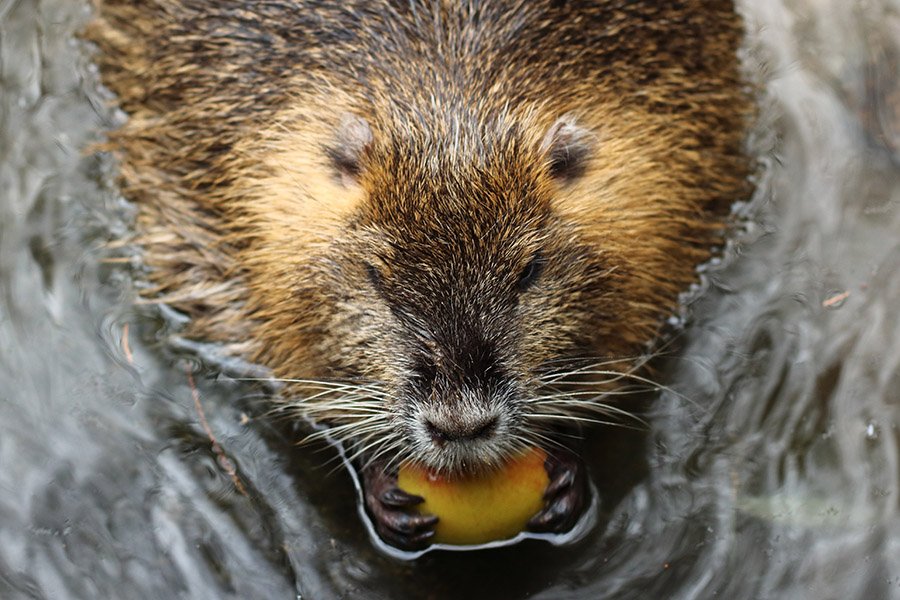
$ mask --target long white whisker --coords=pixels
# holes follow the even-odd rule
[[[610,416],[620,416],[637,421],[643,425],[649,427],[649,423],[633,413],[616,406],[606,403],[582,400],[578,401],[568,401],[560,399],[558,400],[536,403],[542,409],[555,408],[562,412],[569,414],[573,407],[581,413],[587,413],[594,412]],[[552,414],[547,412],[536,412],[532,414]]]
[[[573,398],[588,397],[597,398],[605,396],[615,396],[634,395],[653,391],[649,387],[639,387],[635,388],[629,387],[622,387],[611,390],[585,390],[571,391],[553,390],[557,393],[538,396],[531,400],[541,400],[553,398]]]
[[[331,437],[339,437],[343,431],[359,432],[367,428],[375,429],[383,425],[387,420],[385,417],[373,417],[363,419],[340,425],[329,427],[329,428],[314,432],[304,437],[301,443],[305,443],[313,440]]]
[[[344,381],[339,381],[333,382],[325,380],[299,379],[276,379],[254,378],[244,378],[239,381],[257,381],[299,384],[307,388],[318,389],[329,391],[356,391],[363,392],[367,394],[382,396],[389,396],[388,392],[380,388],[379,384],[375,382],[365,383],[356,383]]]
[[[552,420],[569,421],[581,423],[586,423],[620,427],[631,429],[638,429],[621,422],[611,421],[578,416],[567,414],[545,414],[538,413],[529,415],[529,419],[540,420]]]

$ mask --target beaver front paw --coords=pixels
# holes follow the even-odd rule
[[[418,550],[428,545],[435,534],[435,526],[438,520],[437,516],[417,514],[412,508],[424,501],[423,497],[406,493],[398,487],[396,474],[387,473],[380,465],[371,465],[363,470],[364,495],[366,507],[375,525],[376,531],[383,540],[391,545],[404,550]]]
[[[579,457],[568,451],[559,451],[547,456],[545,466],[550,480],[544,495],[545,504],[543,509],[528,522],[528,529],[534,532],[562,533],[571,529],[581,516],[587,501],[589,493],[585,468]]]

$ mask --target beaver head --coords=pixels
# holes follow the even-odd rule
[[[671,279],[650,273],[668,252],[689,252],[685,247],[673,250],[645,212],[633,210],[643,202],[654,202],[664,181],[651,177],[641,178],[643,195],[622,188],[621,168],[641,173],[653,162],[652,153],[629,151],[629,138],[617,132],[611,153],[604,150],[603,131],[580,124],[574,117],[497,116],[451,132],[436,125],[374,128],[364,118],[345,113],[335,123],[323,127],[317,144],[281,142],[255,195],[269,197],[252,215],[252,228],[260,237],[245,251],[256,296],[257,337],[268,341],[258,359],[275,366],[280,376],[307,382],[298,405],[320,419],[345,422],[339,431],[363,443],[366,452],[422,462],[434,470],[453,471],[492,467],[523,447],[540,443],[563,417],[603,410],[604,379],[621,379],[660,319],[658,296],[670,293]],[[559,389],[579,374],[593,385],[587,390]],[[298,174],[298,165],[311,164],[310,171]]]

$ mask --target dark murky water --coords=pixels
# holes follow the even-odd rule
[[[724,262],[705,267],[706,286],[687,303],[688,324],[665,368],[664,381],[679,393],[663,392],[651,405],[651,432],[601,431],[587,447],[604,500],[597,509],[600,525],[574,546],[557,547],[538,541],[477,553],[431,553],[414,562],[397,561],[374,550],[358,517],[349,475],[333,466],[331,449],[293,448],[290,432],[261,419],[261,393],[177,355],[160,341],[168,324],[131,305],[127,276],[103,248],[129,221],[129,210],[108,183],[113,167],[81,152],[112,120],[84,47],[72,35],[87,16],[85,3],[68,0],[0,0],[0,598],[525,598],[900,598],[900,65],[900,5],[891,0],[747,0],[749,69],[765,88],[762,117],[751,145],[769,167]],[[219,449],[213,448],[197,408],[198,401]]]

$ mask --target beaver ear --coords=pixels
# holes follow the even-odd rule
[[[591,131],[578,125],[575,119],[570,115],[565,115],[557,120],[550,128],[546,134],[541,144],[541,150],[548,162],[550,173],[554,178],[567,181],[578,177],[583,173],[586,163],[593,149],[594,136]]]
[[[363,118],[346,112],[341,118],[334,143],[326,151],[345,187],[355,184],[362,170],[362,160],[366,152],[372,144],[373,136],[369,123]]]

